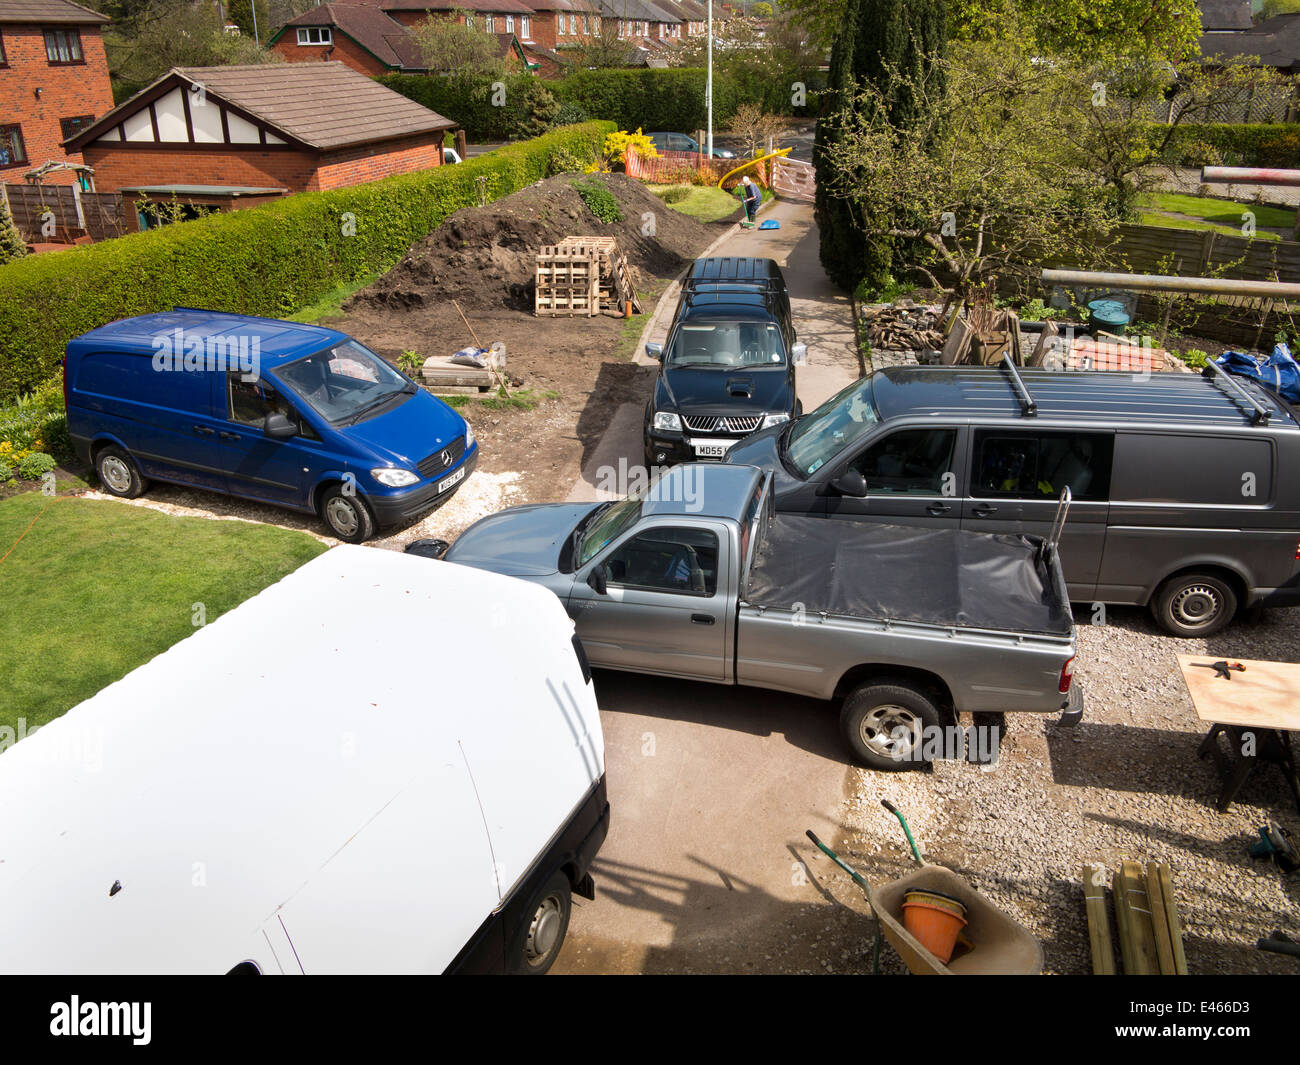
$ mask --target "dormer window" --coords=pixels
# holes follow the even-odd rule
[[[332,45],[332,27],[299,27],[297,31],[297,45],[302,46],[327,46]]]

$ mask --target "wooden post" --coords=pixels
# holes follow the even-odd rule
[[[81,196],[80,184],[75,181],[71,187],[72,191],[77,222],[77,227],[82,229],[86,228],[85,218]]]
[[[1170,929],[1160,879],[1158,863],[1148,862],[1145,867],[1145,880],[1147,897],[1150,903],[1151,917],[1159,970],[1162,975],[1172,975],[1176,973]]]
[[[1115,975],[1115,964],[1106,904],[1104,866],[1088,863],[1082,867],[1086,914],[1088,923],[1094,975]]]

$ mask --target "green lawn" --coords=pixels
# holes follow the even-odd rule
[[[739,198],[714,186],[672,185],[646,185],[651,192],[662,198],[671,190],[676,190],[673,195],[684,193],[684,198],[673,202],[665,201],[672,209],[706,223],[721,221],[738,214],[742,210]]]
[[[1277,235],[1264,232],[1264,227],[1291,228],[1295,225],[1295,211],[1264,205],[1244,204],[1229,200],[1170,193],[1156,193],[1144,196],[1139,200],[1140,206],[1147,209],[1140,212],[1139,221],[1143,224],[1174,228],[1209,230],[1240,236],[1244,212],[1251,211],[1254,215],[1259,237],[1266,239],[1279,239]],[[1184,218],[1172,218],[1169,214],[1188,216]]]
[[[20,718],[30,727],[46,723],[193,632],[194,603],[203,603],[208,623],[325,550],[324,545],[304,533],[244,522],[178,517],[127,504],[25,493],[0,501],[0,556],[10,552],[0,566],[0,727],[16,728]]]

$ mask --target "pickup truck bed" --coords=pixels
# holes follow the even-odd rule
[[[880,621],[909,622],[947,627],[1008,631],[1069,638],[1074,630],[1066,589],[1052,579],[1060,571],[1044,562],[1038,541],[1015,534],[992,535],[951,529],[881,525],[781,514],[771,516],[756,553],[743,598],[750,606],[786,609]]]

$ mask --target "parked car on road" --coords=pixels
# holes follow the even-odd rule
[[[331,534],[345,542],[364,542],[380,527],[397,524],[446,503],[473,470],[478,453],[471,426],[456,412],[347,334],[314,326],[213,311],[181,308],[118,321],[85,333],[68,344],[63,365],[69,432],[80,457],[94,466],[105,491],[127,499],[141,495],[151,480],[172,482],[319,515]]]
[[[653,132],[646,134],[659,151],[679,151],[699,153],[704,153],[704,147],[693,138],[685,134],[672,132]],[[725,159],[732,159],[736,158],[734,151],[717,146],[716,139],[711,157]]]
[[[590,867],[608,828],[602,730],[589,669],[578,653],[573,626],[551,593],[516,580],[368,548],[333,548],[1,753],[0,905],[24,918],[0,922],[0,971],[26,974],[341,973],[546,972],[562,948],[574,894],[593,897]],[[455,652],[456,668],[423,669],[437,643]]]
[[[589,661],[596,666],[726,684],[752,685],[831,701],[839,706],[842,734],[862,764],[885,770],[909,767],[930,756],[922,741],[953,723],[955,713],[1060,712],[1069,724],[1083,715],[1083,692],[1072,681],[1075,633],[1060,566],[1050,543],[1031,537],[827,522],[772,513],[772,477],[752,467],[688,463],[665,472],[648,492],[616,502],[534,505],[511,508],[476,522],[445,552],[445,560],[535,581],[554,591],[573,618]]]
[[[1288,404],[1246,380],[1168,372],[1140,379],[1124,373],[1017,370],[1005,367],[889,367],[851,385],[797,422],[754,434],[730,449],[727,461],[771,471],[777,511],[832,519],[1042,535],[1050,525],[1063,487],[1074,496],[1061,543],[1061,559],[1073,601],[1147,605],[1164,629],[1179,636],[1209,635],[1227,624],[1241,606],[1287,606],[1300,601],[1300,422]]]
[[[646,409],[643,433],[646,466],[653,467],[684,461],[720,459],[738,439],[759,429],[787,422],[801,411],[796,395],[796,367],[806,356],[806,347],[797,342],[788,293],[779,266],[770,259],[717,258],[697,260],[686,279],[666,345],[646,344],[647,355],[661,362],[651,400]]]

